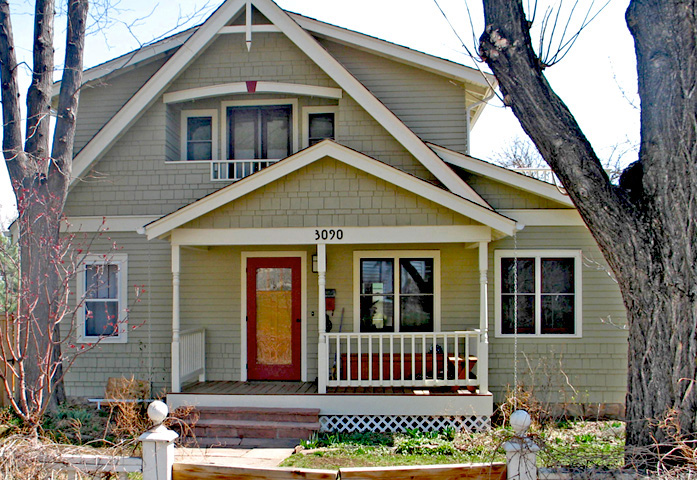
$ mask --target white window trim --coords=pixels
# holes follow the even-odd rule
[[[552,250],[538,249],[534,250],[524,249],[516,250],[495,250],[494,255],[495,299],[495,336],[503,338],[514,338],[515,334],[502,334],[501,273],[501,259],[514,257],[523,258],[535,258],[535,334],[518,334],[518,338],[582,338],[582,250]],[[541,334],[541,275],[540,262],[542,258],[574,258],[574,287],[575,297],[574,301],[575,321],[575,334]]]
[[[434,333],[441,332],[441,277],[440,250],[367,250],[365,251],[354,251],[353,256],[353,304],[354,332],[360,333],[360,260],[366,258],[393,259],[394,263],[393,273],[395,290],[394,295],[395,329],[393,333],[399,333],[401,320],[396,313],[400,311],[399,276],[399,259],[404,258],[432,258],[434,273]]]
[[[77,312],[77,342],[84,343],[127,343],[128,331],[128,319],[127,315],[128,301],[127,287],[128,283],[127,254],[96,255],[94,254],[86,255],[76,275],[77,286],[76,291],[76,298],[80,303],[80,307]],[[119,264],[118,279],[118,285],[119,305],[118,334],[113,336],[85,336],[85,265],[106,265],[108,264]]]
[[[180,146],[180,161],[188,163],[193,162],[199,163],[202,162],[210,163],[212,161],[218,160],[220,157],[219,133],[220,129],[218,125],[218,111],[215,109],[198,109],[194,110],[181,110],[181,130],[180,135],[181,139]],[[192,117],[211,117],[212,129],[212,160],[187,160],[187,136],[188,118]]]
[[[279,105],[291,105],[291,126],[292,130],[291,141],[291,155],[295,153],[299,150],[299,140],[298,99],[286,98],[284,99],[268,99],[229,101],[221,102],[220,113],[221,122],[219,127],[220,133],[220,159],[227,159],[227,146],[228,142],[227,133],[227,107],[246,106],[252,107],[256,106]],[[239,160],[256,160],[254,159],[236,159]],[[271,160],[281,160],[279,159],[268,159]]]
[[[337,128],[339,108],[338,106],[308,106],[302,108],[302,149],[309,147],[309,116],[312,114],[334,113],[334,133],[336,139],[337,133]]]

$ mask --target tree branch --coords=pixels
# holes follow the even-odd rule
[[[52,92],[54,61],[53,34],[54,0],[37,0],[35,6],[33,65],[32,81],[27,94],[27,112],[25,152],[30,155],[34,156],[37,161],[48,158],[48,153],[50,126],[50,105]],[[44,173],[47,165],[43,162],[38,165],[38,171]]]
[[[49,168],[49,179],[51,191],[62,192],[61,198],[65,199],[71,176],[73,148],[74,143],[76,119],[82,78],[85,34],[88,9],[88,0],[70,0],[68,7],[68,24],[65,59],[57,112],[57,116],[52,149],[52,162]]]
[[[586,223],[604,251],[616,274],[621,275],[621,263],[616,259],[637,257],[641,248],[626,241],[629,233],[634,233],[645,239],[646,235],[637,219],[635,209],[621,190],[612,185],[600,161],[569,110],[551,88],[542,72],[543,66],[533,51],[529,30],[530,25],[525,16],[521,0],[484,0],[486,29],[480,39],[480,53],[498,79],[505,103],[511,107],[525,132],[529,135],[544,158],[557,175]]]
[[[21,113],[19,102],[20,95],[17,77],[17,61],[15,51],[9,4],[7,0],[0,0],[0,72],[2,103],[3,127],[3,153],[12,179],[24,177],[25,164],[22,146],[22,137],[20,121]]]

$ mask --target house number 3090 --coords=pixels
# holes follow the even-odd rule
[[[339,229],[315,229],[315,240],[343,240],[343,230]]]

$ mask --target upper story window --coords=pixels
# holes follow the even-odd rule
[[[204,160],[213,160],[217,153],[217,112],[214,110],[186,110],[182,112],[182,160],[191,161]]]
[[[535,251],[524,250],[516,251],[499,251],[495,253],[496,289],[496,335],[514,335],[517,322],[517,333],[521,335],[544,336],[552,335],[571,336],[581,336],[581,252],[572,250],[550,251],[539,250]]]
[[[281,159],[290,155],[292,151],[292,140],[291,121],[292,109],[290,105],[269,105],[262,106],[227,107],[228,128],[228,159],[240,159],[244,160],[255,159]]]
[[[80,341],[97,341],[121,343],[127,341],[127,320],[125,314],[126,310],[127,258],[126,254],[116,254],[108,258],[96,255],[91,255],[86,258],[77,276],[77,291],[78,297],[83,303],[78,312],[78,335]]]
[[[311,146],[325,139],[335,139],[335,132],[334,127],[335,117],[334,113],[310,113],[308,117],[308,146]]]
[[[428,332],[437,331],[439,322],[439,259],[436,252],[356,252],[355,262],[359,280],[357,305],[360,331],[365,332]]]

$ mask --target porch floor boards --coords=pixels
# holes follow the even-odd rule
[[[187,385],[182,388],[182,393],[187,394],[228,395],[318,395],[317,384],[309,382],[250,381],[246,382],[236,381],[207,381],[205,382],[198,382]],[[450,387],[429,388],[425,387],[327,387],[327,395],[397,395],[401,396],[418,395],[448,395],[453,396],[478,395],[469,391],[464,387],[453,392]]]

